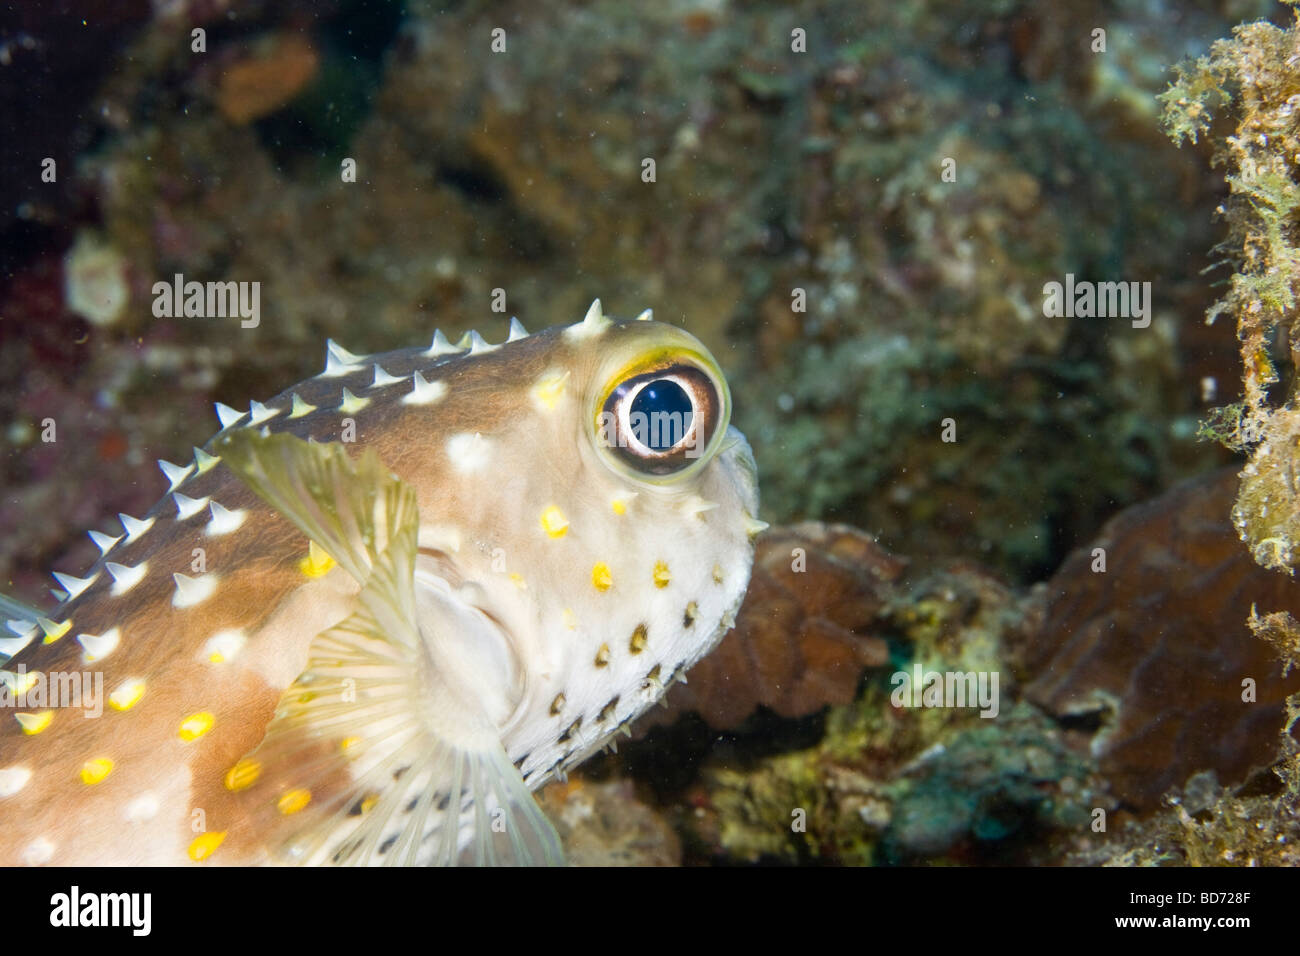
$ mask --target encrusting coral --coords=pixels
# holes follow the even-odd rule
[[[1243,373],[1242,401],[1218,410],[1203,430],[1235,450],[1247,450],[1249,455],[1232,519],[1258,564],[1291,572],[1300,558],[1300,482],[1295,459],[1300,433],[1299,393],[1295,376],[1298,343],[1294,326],[1300,281],[1300,189],[1293,172],[1300,156],[1300,25],[1285,30],[1263,21],[1237,26],[1231,38],[1216,42],[1207,56],[1177,67],[1177,80],[1162,97],[1166,130],[1175,142],[1194,141],[1211,131],[1215,112],[1231,110],[1232,132],[1216,139],[1213,162],[1225,166],[1230,194],[1220,209],[1228,225],[1228,235],[1216,249],[1222,263],[1234,267],[1227,293],[1208,310],[1207,323],[1226,313],[1236,319]],[[1281,402],[1269,390],[1288,378]]]

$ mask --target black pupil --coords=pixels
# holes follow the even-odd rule
[[[680,385],[670,380],[661,379],[650,382],[638,392],[631,405],[629,418],[632,431],[645,446],[655,451],[664,451],[672,448],[685,436],[690,427],[693,409],[690,397]]]

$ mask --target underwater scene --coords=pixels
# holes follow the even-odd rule
[[[644,866],[1279,867],[1300,864],[1300,4],[1267,0],[805,0],[450,2],[435,0],[16,0],[0,6],[0,867],[494,864]]]

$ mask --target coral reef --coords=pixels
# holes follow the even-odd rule
[[[22,12],[32,43],[0,47],[0,66],[42,64],[68,85],[40,125],[70,130],[58,143],[7,143],[2,221],[22,251],[0,286],[1,484],[0,580],[6,590],[36,600],[50,566],[76,571],[93,553],[82,532],[147,509],[165,487],[152,459],[179,460],[212,432],[211,401],[243,407],[319,370],[327,335],[363,352],[476,328],[495,340],[515,313],[531,328],[574,320],[597,294],[616,315],[654,306],[658,318],[689,325],[722,360],[759,463],[767,531],[737,629],[633,742],[543,796],[576,862],[1293,863],[1300,770],[1284,727],[1297,628],[1291,571],[1300,559],[1300,415],[1294,344],[1300,29],[1252,22],[1187,66],[1161,102],[1178,151],[1155,128],[1164,65],[1243,18],[1278,13],[1263,1],[1038,5],[1026,1],[730,3],[445,4],[235,0],[121,5],[101,51],[62,41],[52,14]],[[1065,276],[1156,281],[1151,325],[1045,317],[1041,288]],[[151,283],[174,276],[262,283],[261,327],[152,315]],[[970,708],[893,707],[890,673],[915,668],[1000,675],[1000,717],[986,721]],[[1102,522],[1230,455],[1195,439],[1196,422],[1213,402],[1229,402],[1203,429],[1248,456],[1233,518],[1261,571],[1233,539],[1222,472]],[[1214,254],[1236,273],[1216,305],[1201,274],[1220,198],[1229,236]],[[1245,389],[1237,397],[1229,324],[1196,321],[1204,311],[1236,320]],[[34,189],[30,172],[47,152],[59,159],[59,183]],[[1095,834],[1087,821],[1098,807],[1135,819]],[[1091,548],[1060,561],[1092,539],[1107,551],[1107,574],[1091,572]],[[1097,23],[1108,26],[1109,51],[1088,49]],[[208,52],[192,54],[189,30],[207,29]],[[1258,701],[1241,703],[1241,677],[1257,679]],[[807,53],[790,50],[795,28],[807,31]],[[0,99],[30,120],[11,85]],[[1230,190],[1202,162],[1213,150]]]
[[[1162,215],[1161,209],[1214,200],[1195,158],[1152,145],[1144,93],[1155,91],[1152,66],[1241,13],[1209,2],[1178,11],[1126,6],[1114,21],[1115,57],[1088,53],[1091,7],[1045,16],[1029,2],[979,4],[956,15],[936,0],[913,7],[820,0],[795,11],[778,4],[675,6],[649,12],[610,2],[549,8],[337,3],[313,15],[309,4],[247,2],[218,15],[209,4],[172,4],[138,33],[92,103],[97,138],[66,176],[83,223],[125,258],[131,302],[112,325],[89,330],[59,416],[77,440],[58,449],[60,471],[104,477],[99,511],[65,508],[8,515],[6,541],[47,540],[43,547],[0,546],[0,576],[34,598],[45,567],[77,565],[79,532],[146,504],[161,486],[147,462],[181,456],[212,429],[203,409],[216,399],[238,407],[317,370],[327,335],[357,350],[402,346],[438,327],[502,335],[512,312],[533,328],[572,319],[598,294],[615,314],[654,305],[660,318],[688,324],[721,358],[735,386],[738,423],[756,446],[768,513],[782,521],[821,517],[855,524],[904,554],[974,555],[1023,582],[1044,575],[1118,505],[1141,499],[1214,456],[1190,439],[1202,403],[1186,377],[1217,374],[1206,331],[1176,321],[1206,304],[1195,271],[1210,228]],[[1161,277],[1152,329],[1138,331],[1043,319],[1039,289],[1064,274]],[[219,322],[153,318],[150,282],[180,272],[188,278],[261,281],[263,324],[236,334]],[[100,403],[114,410],[127,452],[106,468],[92,453],[104,437],[76,411]],[[3,483],[24,495],[39,476],[19,456],[8,458]],[[44,374],[15,349],[10,382]],[[207,29],[207,54],[190,52],[191,27]],[[938,440],[942,419],[957,421],[957,442]],[[792,29],[807,31],[808,53],[791,52]],[[495,27],[506,30],[506,52],[489,49]],[[342,179],[342,160],[356,160],[357,182]],[[507,291],[506,312],[490,309],[496,288]],[[943,159],[956,161],[956,181],[940,178]],[[793,289],[806,293],[806,311],[792,310]],[[656,160],[654,181],[642,181],[644,160]]]
[[[1253,634],[1247,624],[1253,606],[1300,611],[1300,593],[1290,580],[1256,567],[1237,539],[1226,515],[1237,478],[1233,469],[1224,469],[1179,485],[1156,500],[1130,508],[1107,523],[1093,543],[1073,554],[1040,592],[1043,619],[1019,658],[1026,675],[1025,697],[1090,736],[1089,747],[1116,795],[1132,807],[1148,811],[1161,805],[1162,796],[1200,771],[1213,770],[1224,784],[1235,784],[1275,760],[1286,697],[1300,691],[1300,672],[1286,675],[1275,651]]]
[[[1231,115],[1232,133],[1215,137],[1214,163],[1226,166],[1229,196],[1219,208],[1227,224],[1228,235],[1216,248],[1221,264],[1233,267],[1226,294],[1207,310],[1208,323],[1225,313],[1236,320],[1242,366],[1242,401],[1217,410],[1205,430],[1231,448],[1250,450],[1232,518],[1260,565],[1292,572],[1300,554],[1300,493],[1297,489],[1295,450],[1300,434],[1295,375],[1297,295],[1300,290],[1300,186],[1295,181],[1293,167],[1300,150],[1300,79],[1294,67],[1300,55],[1300,11],[1295,12],[1297,23],[1287,30],[1266,22],[1246,23],[1234,29],[1232,38],[1216,42],[1208,55],[1177,67],[1177,79],[1163,96],[1165,126],[1175,142],[1195,141],[1209,132],[1216,112]],[[1280,398],[1269,391],[1284,380]]]
[[[666,710],[654,710],[638,723],[643,731],[656,724],[669,723],[688,711],[698,713],[712,729],[737,729],[760,705],[785,718],[808,716],[831,704],[848,704],[853,700],[864,668],[884,666],[890,660],[887,641],[870,633],[870,626],[879,618],[905,563],[881,549],[871,537],[850,527],[809,522],[771,529],[759,537],[753,574],[734,629],[725,635],[719,646],[691,669],[687,682],[674,685],[665,699]]]
[[[907,863],[1044,862],[1085,828],[1089,807],[1113,805],[1086,754],[1078,754],[1052,720],[1028,705],[1011,702],[1016,693],[1010,674],[1002,670],[1001,709],[996,719],[984,719],[972,708],[895,706],[892,677],[870,677],[855,703],[831,709],[814,743],[784,752],[742,758],[748,742],[742,734],[730,748],[705,759],[698,778],[685,789],[678,818],[687,835],[688,859],[740,862]],[[996,672],[1007,645],[1016,644],[1023,622],[1018,596],[975,568],[955,566],[921,575],[882,608],[872,628],[889,634],[900,670]]]
[[[597,782],[575,776],[564,782],[551,784],[540,793],[542,806],[560,835],[568,863],[574,866],[679,866],[681,859],[680,844],[672,828],[651,808],[637,799],[632,785],[629,781]]]
[[[1300,719],[1300,692],[1286,700],[1286,720],[1277,727],[1280,756],[1273,766],[1238,788],[1223,788],[1214,773],[1201,773],[1166,797],[1168,810],[1083,843],[1068,854],[1066,863],[1081,865],[1165,866],[1170,865],[1220,866],[1300,866],[1300,748],[1292,734]],[[1279,613],[1268,618],[1252,618],[1252,628],[1275,649],[1291,676],[1300,664],[1300,640],[1293,617]]]

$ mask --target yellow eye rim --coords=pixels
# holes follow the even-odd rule
[[[678,346],[669,346],[644,351],[623,365],[607,379],[593,406],[591,418],[593,444],[610,466],[624,476],[647,485],[669,485],[698,474],[715,456],[723,441],[730,422],[731,396],[726,379],[716,361],[704,351]],[[689,465],[668,474],[653,474],[638,470],[598,438],[603,431],[602,415],[611,396],[628,379],[671,368],[682,364],[693,366],[708,378],[716,393],[718,412],[712,434],[708,436],[703,450]]]

